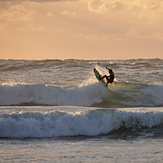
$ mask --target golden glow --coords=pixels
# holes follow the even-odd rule
[[[75,1],[53,0],[55,1],[47,0],[37,1],[27,0],[23,1],[17,0],[10,0],[6,1],[0,0],[0,59],[65,59],[69,58],[82,59],[121,59],[144,58],[163,58],[162,51],[163,53],[163,2],[159,0],[116,0],[81,0]]]

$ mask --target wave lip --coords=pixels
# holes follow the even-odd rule
[[[163,126],[163,112],[134,112],[124,111],[113,109],[97,109],[93,110],[79,112],[49,111],[45,113],[39,112],[28,112],[4,114],[0,114],[0,138],[47,138],[73,136],[82,136],[80,135],[89,136],[97,136],[103,134],[109,134],[114,131],[119,130],[119,135],[122,135],[125,131],[120,129],[130,129],[133,131],[139,131],[143,132],[147,129],[157,129],[157,134],[161,135]],[[154,132],[150,130],[150,134],[152,133]]]

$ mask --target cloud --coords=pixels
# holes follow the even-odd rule
[[[88,7],[91,12],[102,13],[113,11],[123,11],[124,13],[124,8],[127,11],[133,11],[131,12],[138,11],[158,11],[156,10],[162,11],[163,5],[163,1],[161,0],[152,0],[148,1],[140,0],[133,1],[127,0],[90,0],[88,3]]]
[[[97,14],[109,21],[106,21],[105,26],[109,29],[113,31],[123,31],[126,36],[147,37],[153,37],[153,35],[163,39],[163,15],[163,1],[161,0],[152,0],[148,1],[140,0],[133,1],[127,0],[92,0],[88,2],[88,8],[91,13]],[[121,28],[125,30],[120,30]]]
[[[102,13],[104,13],[108,12],[108,11],[113,9],[114,10],[119,10],[123,8],[123,4],[121,1],[117,2],[119,1],[114,1],[98,0],[91,0],[90,2],[89,0],[88,7],[91,12]]]
[[[42,3],[46,2],[44,3],[49,2],[62,2],[66,1],[64,2],[69,1],[75,1],[73,0],[23,0],[23,1],[21,0],[0,0],[0,4],[2,1],[4,3],[5,2],[9,3],[7,2],[18,3],[24,2],[22,1],[35,2],[41,3],[44,2]]]
[[[9,22],[24,21],[28,20],[31,14],[30,10],[27,10],[29,9],[25,6],[28,5],[24,2],[22,2],[22,5],[19,5],[19,3],[16,3],[14,0],[13,3],[12,1],[10,5],[10,3],[5,3],[2,5],[6,7],[3,8],[1,5],[0,12],[0,18],[1,22],[0,20],[1,23],[0,24],[5,21],[7,23]]]
[[[92,0],[88,3],[88,7],[91,12],[93,12],[102,13],[107,12],[107,7],[105,2],[101,0]]]

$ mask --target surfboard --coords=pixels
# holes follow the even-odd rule
[[[95,76],[97,79],[97,80],[101,82],[106,86],[106,83],[104,79],[100,80],[101,76],[102,77],[100,73],[98,72],[96,68],[94,68],[94,72]]]

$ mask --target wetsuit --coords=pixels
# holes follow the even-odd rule
[[[107,85],[109,84],[107,83],[113,83],[114,79],[114,74],[112,70],[106,67],[109,71],[110,76],[109,74],[109,76],[105,75],[99,80],[103,80],[101,79],[106,78],[107,82],[106,86]]]
[[[106,77],[107,81],[107,85],[109,83],[113,83],[114,79],[114,73],[112,71],[109,76],[105,75],[102,77],[102,79]]]

